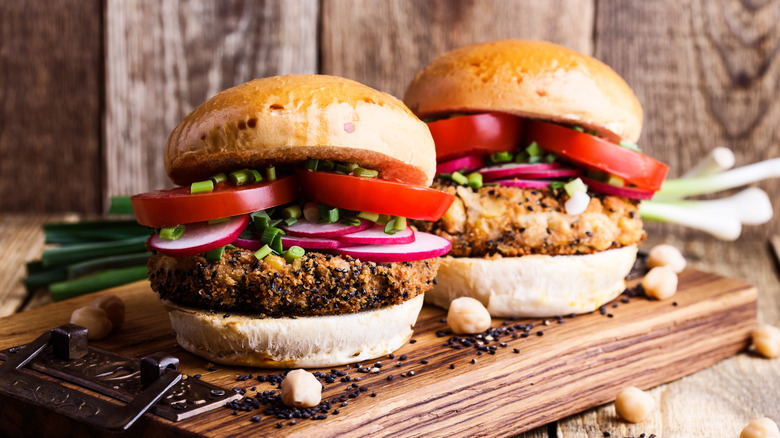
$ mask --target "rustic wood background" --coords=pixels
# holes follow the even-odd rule
[[[721,144],[735,149],[738,165],[780,155],[780,25],[780,2],[753,0],[545,0],[292,0],[228,1],[206,0],[74,0],[38,1],[0,0],[0,212],[58,212],[101,213],[112,195],[130,194],[170,185],[160,160],[169,131],[193,108],[217,91],[256,77],[290,73],[324,73],[346,76],[400,97],[416,71],[444,51],[473,42],[510,37],[548,40],[591,54],[612,66],[634,89],[646,111],[646,127],[639,145],[650,154],[670,164],[672,177],[683,173],[710,149]],[[780,203],[775,203],[775,218],[769,225],[747,228],[744,237],[761,239],[777,232]],[[759,183],[775,199],[780,192],[780,180]],[[650,226],[650,232],[691,233],[672,226]]]

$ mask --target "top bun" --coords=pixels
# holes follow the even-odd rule
[[[421,118],[460,112],[479,112],[496,111],[527,117],[580,125],[609,139],[636,142],[641,134],[643,118],[641,106],[626,82],[605,64],[593,58],[555,44],[539,41],[503,40],[465,46],[446,53],[437,58],[416,76],[406,92],[404,102]]]
[[[427,127],[399,99],[351,80],[326,75],[290,75],[257,79],[226,90],[207,100],[186,117],[170,134],[165,152],[165,164],[168,175],[175,184],[184,185],[211,177],[216,173],[248,167],[263,167],[271,164],[298,163],[308,158],[352,162],[381,171],[383,177],[417,185],[430,185],[435,173],[435,146]]]

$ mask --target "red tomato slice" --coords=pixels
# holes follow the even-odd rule
[[[603,171],[621,178],[627,182],[641,188],[657,192],[665,178],[668,171],[667,165],[639,152],[620,146],[598,137],[555,124],[537,121],[526,121],[524,137],[524,144],[528,144],[534,141],[542,148],[553,152],[567,159],[580,164],[589,169]]]
[[[243,186],[236,186],[226,183],[217,184],[213,192],[191,194],[188,186],[154,191],[132,196],[131,203],[138,223],[154,228],[209,220],[245,214],[291,202],[297,199],[298,190],[295,177],[288,175],[275,181]]]
[[[428,127],[436,144],[437,161],[452,159],[467,155],[482,154],[490,154],[496,152],[516,150],[520,143],[522,131],[522,121],[520,117],[507,114],[495,113],[484,113],[480,114],[461,116],[429,123]]]
[[[323,172],[298,171],[297,174],[302,192],[308,199],[328,205],[355,211],[362,211],[430,221],[435,221],[442,217],[454,200],[453,195],[437,190],[421,186],[415,186],[392,181]]]

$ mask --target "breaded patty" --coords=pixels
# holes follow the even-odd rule
[[[308,252],[294,264],[287,264],[281,269],[274,269],[267,262],[257,260],[251,251],[239,249],[226,249],[220,261],[212,262],[200,255],[189,257],[173,258],[154,251],[148,264],[151,286],[162,298],[183,305],[223,312],[250,312],[272,317],[326,315],[350,313],[402,303],[432,288],[439,263],[438,259],[396,263],[361,262],[351,257]]]
[[[511,257],[532,254],[565,255],[586,254],[636,244],[646,237],[638,211],[638,201],[590,192],[591,200],[585,212],[576,216],[566,214],[563,208],[568,196],[564,189],[524,189],[515,187],[487,186],[477,190],[436,180],[433,187],[456,195],[456,199],[445,215],[437,222],[414,222],[418,229],[438,235],[451,241],[453,245],[449,255],[465,257],[480,257],[498,254]]]

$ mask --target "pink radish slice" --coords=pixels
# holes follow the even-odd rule
[[[548,163],[530,164],[514,163],[512,164],[505,164],[486,167],[478,170],[478,172],[482,174],[484,180],[491,180],[511,177],[530,172],[560,169],[561,165],[557,163]]]
[[[229,244],[236,240],[248,223],[249,215],[234,216],[229,221],[211,225],[206,222],[199,222],[184,225],[185,229],[182,237],[176,240],[161,239],[158,234],[154,234],[150,240],[150,247],[166,255],[173,257],[186,257],[206,252]]]
[[[338,250],[339,253],[350,256],[365,262],[374,262],[381,263],[415,261],[437,257],[445,254],[451,249],[451,242],[445,239],[428,233],[420,232],[415,232],[415,242],[409,244],[389,245],[369,245],[345,247]]]
[[[484,165],[484,157],[479,155],[471,155],[444,162],[438,164],[436,170],[437,174],[444,173],[451,173],[456,171],[460,171],[464,169],[469,170],[478,168]]]
[[[291,226],[281,226],[282,229],[292,236],[296,236],[312,238],[329,238],[336,237],[364,230],[371,227],[373,223],[369,221],[362,220],[360,225],[344,225],[340,223],[320,224],[307,221],[307,220],[300,219]]]
[[[388,245],[408,244],[415,241],[415,232],[407,226],[406,230],[400,231],[394,234],[388,234],[384,232],[384,225],[376,225],[371,228],[363,231],[342,236],[337,239],[345,244]]]
[[[248,239],[237,238],[232,244],[236,247],[253,251],[256,251],[264,245],[258,240]]]
[[[296,236],[282,236],[282,246],[286,249],[292,246],[299,246],[305,249],[335,249],[344,245],[344,243],[336,239],[318,238],[311,238]]]
[[[548,188],[551,183],[555,181],[551,180],[539,179],[532,180],[520,179],[506,179],[504,180],[495,180],[490,183],[497,183],[502,186],[513,187],[525,188],[540,189],[544,189]]]
[[[649,200],[653,197],[654,193],[653,191],[647,191],[635,188],[619,187],[597,181],[587,178],[582,178],[582,180],[588,187],[594,191],[600,192],[608,195],[640,200]]]

